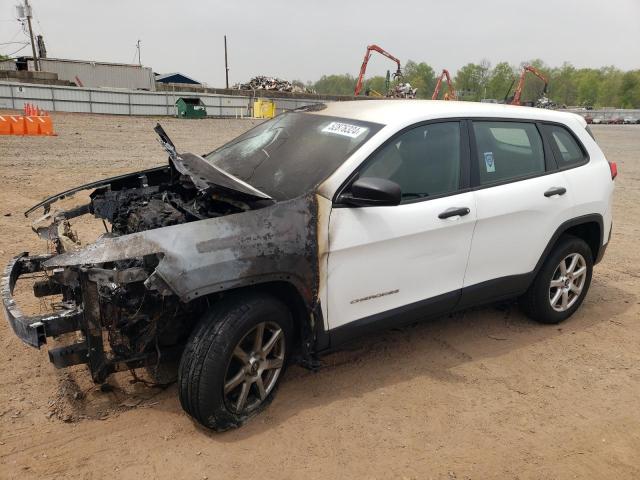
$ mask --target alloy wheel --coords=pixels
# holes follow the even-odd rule
[[[587,275],[587,266],[585,258],[580,253],[573,253],[566,256],[559,264],[556,268],[552,277],[549,287],[549,301],[552,308],[556,311],[563,312],[571,308],[580,297],[586,281]]]
[[[225,403],[230,410],[238,414],[247,414],[256,409],[267,397],[275,386],[284,364],[285,352],[285,336],[281,327],[273,322],[261,322],[246,334],[238,343],[234,349],[225,374],[224,393]]]

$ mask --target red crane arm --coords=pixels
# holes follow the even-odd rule
[[[525,65],[522,70],[514,95],[511,105],[521,105],[521,97],[524,86],[525,81],[526,73],[529,72],[533,74],[542,80],[544,83],[543,95],[547,92],[548,83],[548,79],[532,66],[530,65]]]
[[[446,100],[457,100],[452,84],[451,77],[447,69],[443,69],[443,70],[437,81],[432,97],[432,100],[436,100],[439,95],[442,83],[443,78],[446,79],[447,84],[448,88]]]
[[[400,60],[395,57],[377,45],[368,45],[367,48],[357,81],[356,88],[355,86],[354,96],[358,96],[362,88],[363,83],[363,79],[366,71],[367,65],[373,51],[377,52],[393,61],[397,64],[397,69],[396,76],[401,76],[401,67]]]

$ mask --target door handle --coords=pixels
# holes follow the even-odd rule
[[[565,194],[567,190],[563,187],[551,187],[551,188],[544,192],[544,196],[547,197],[558,195],[560,196]]]
[[[438,218],[443,219],[456,216],[464,216],[470,213],[470,209],[466,207],[453,207],[446,210],[438,215]]]

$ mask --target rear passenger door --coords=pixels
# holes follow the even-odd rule
[[[475,189],[477,221],[472,242],[468,266],[465,274],[462,306],[516,293],[525,288],[530,278],[527,274],[533,271],[542,253],[558,226],[571,217],[572,199],[564,173],[557,170],[550,145],[543,138],[541,126],[534,122],[497,120],[473,120],[470,127],[472,160],[472,184]]]

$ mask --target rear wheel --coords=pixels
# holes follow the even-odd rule
[[[180,401],[185,411],[206,427],[221,431],[242,425],[245,421],[263,409],[272,399],[284,370],[289,353],[292,325],[290,312],[284,304],[271,296],[260,294],[250,294],[242,296],[236,295],[227,299],[204,316],[192,335],[180,363],[179,378]]]
[[[590,285],[593,267],[593,255],[587,243],[582,239],[571,236],[566,236],[561,238],[543,265],[529,289],[521,299],[521,305],[525,313],[531,318],[542,323],[553,324],[561,322],[570,316],[578,309],[585,297]]]

